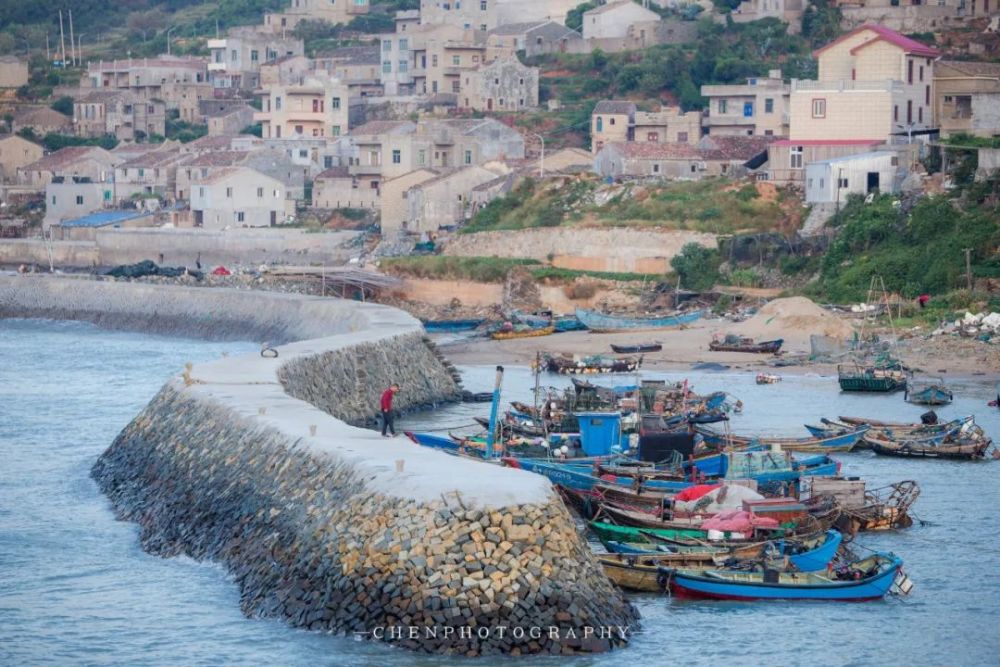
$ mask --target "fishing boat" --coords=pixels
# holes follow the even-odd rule
[[[808,572],[779,572],[770,568],[760,572],[750,572],[730,570],[691,570],[663,567],[667,586],[674,596],[705,599],[865,601],[882,599],[896,585],[905,592],[912,586],[902,571],[903,560],[893,554],[879,553],[826,573]]]
[[[940,378],[924,378],[911,380],[904,391],[904,399],[911,403],[923,405],[937,406],[950,404],[953,399],[953,394]]]
[[[719,433],[701,425],[695,428],[702,435],[706,443],[717,448],[729,447],[738,449],[742,449],[752,445],[762,445],[773,448],[777,447],[784,451],[807,452],[844,452],[851,451],[870,429],[869,425],[859,425],[840,433],[823,437],[797,438],[762,436],[742,436]]]
[[[866,435],[865,439],[877,455],[896,457],[971,460],[983,459],[993,441],[976,425],[973,429],[965,430],[957,436],[952,436],[939,443],[926,440],[891,439],[880,433]]]
[[[676,312],[666,316],[646,318],[606,314],[584,309],[576,309],[576,318],[589,329],[596,332],[612,332],[642,329],[652,329],[673,327],[692,323],[702,316],[702,311]]]
[[[599,555],[598,559],[608,577],[623,589],[644,592],[663,592],[668,581],[663,572],[664,567],[674,567],[706,570],[737,565],[741,561],[750,566],[756,565],[752,559],[757,559],[759,566],[798,572],[824,571],[833,560],[842,542],[842,536],[835,530],[829,530],[820,536],[805,540],[791,539],[752,544],[732,549],[722,549],[710,546],[703,547],[661,546],[663,550],[639,553],[619,552]]]
[[[844,424],[849,425],[870,424],[872,436],[877,433],[890,439],[903,439],[938,444],[955,435],[968,423],[974,422],[974,416],[969,416],[942,423],[936,422],[936,416],[932,411],[923,416],[929,420],[925,423],[907,423],[887,422],[851,417],[840,417],[840,422],[832,422],[823,418],[823,424]]]
[[[567,354],[542,354],[540,362],[547,372],[566,375],[594,374],[634,373],[642,366],[642,356],[617,358],[598,355],[582,356]]]
[[[710,351],[722,351],[767,354],[777,354],[784,343],[783,339],[777,339],[757,342],[752,338],[738,336],[736,335],[728,334],[722,337],[716,336],[709,344]]]
[[[610,344],[610,346],[613,352],[620,354],[637,354],[657,352],[662,351],[662,345],[658,343],[641,343],[643,344],[625,345]]]
[[[506,340],[524,338],[547,336],[552,334],[556,329],[552,326],[537,328],[526,327],[524,328],[513,328],[509,330],[500,329],[490,333],[490,338],[494,340]]]
[[[458,441],[452,437],[448,437],[427,433],[405,432],[406,436],[415,443],[421,446],[439,450],[452,454],[482,459],[486,459],[486,449],[484,444]],[[497,442],[494,451],[497,457],[503,454],[504,448],[502,443]]]
[[[755,381],[757,385],[775,384],[781,381],[781,376],[775,374],[765,373],[761,372],[756,375]]]
[[[556,332],[564,332],[586,330],[587,327],[574,315],[566,315],[564,316],[558,316],[553,319],[553,325]]]
[[[475,330],[485,322],[485,319],[464,319],[442,320],[422,320],[425,330],[429,333],[448,333]]]
[[[876,392],[885,393],[905,389],[907,382],[907,373],[899,363],[863,366],[858,364],[846,365],[838,365],[838,381],[842,391],[851,392]]]

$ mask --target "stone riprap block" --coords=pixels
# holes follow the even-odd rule
[[[590,652],[621,646],[638,626],[638,614],[604,573],[546,478],[418,447],[404,438],[387,439],[355,426],[377,414],[377,394],[391,380],[413,389],[413,402],[447,401],[458,390],[452,377],[423,341],[420,323],[400,311],[375,305],[282,294],[19,277],[0,277],[0,316],[75,316],[116,327],[228,337],[227,325],[293,342],[278,346],[278,358],[231,357],[192,366],[170,381],[97,460],[91,473],[121,519],[139,524],[143,549],[153,554],[215,560],[228,568],[240,589],[242,609],[246,615],[278,618],[305,629],[352,634],[423,652],[468,655]]]

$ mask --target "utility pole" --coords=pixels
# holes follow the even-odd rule
[[[46,58],[47,62],[51,63],[51,58],[49,40],[49,36],[47,32],[46,37]]]
[[[60,9],[59,15],[60,33],[61,55],[61,63],[63,68],[65,68],[66,53],[65,50],[65,35],[63,23],[62,11]]]
[[[70,54],[71,62],[75,65],[77,64],[76,60],[77,60],[75,48],[75,40],[74,36],[72,12],[71,8],[68,12],[69,16],[70,38]]]
[[[965,255],[965,267],[967,282],[967,289],[970,293],[973,288],[973,283],[971,269],[971,256],[972,248],[964,248],[963,251]]]

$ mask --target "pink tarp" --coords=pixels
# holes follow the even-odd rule
[[[777,520],[765,517],[758,517],[745,510],[729,510],[718,514],[703,522],[700,527],[703,530],[712,530],[745,533],[750,533],[756,528],[776,528],[780,525]]]

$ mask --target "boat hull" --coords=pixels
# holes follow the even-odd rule
[[[666,328],[689,324],[699,319],[703,315],[702,311],[687,312],[659,318],[632,318],[605,314],[583,309],[576,309],[576,318],[589,329],[596,332],[609,332],[633,330]]]

